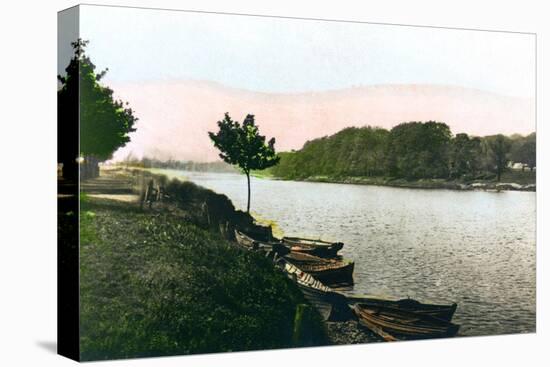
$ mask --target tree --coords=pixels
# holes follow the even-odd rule
[[[89,41],[79,39],[72,43],[74,55],[66,69],[66,76],[58,76],[61,86],[58,92],[59,126],[68,129],[73,129],[78,125],[81,132],[77,133],[80,143],[79,149],[76,153],[84,158],[84,162],[88,167],[93,166],[91,176],[98,175],[97,163],[110,158],[113,152],[130,141],[129,133],[135,131],[134,125],[137,120],[128,104],[113,98],[113,91],[99,83],[109,69],[96,73],[96,67],[84,51]],[[61,154],[66,162],[74,161],[77,157],[71,153],[67,158],[67,154]]]
[[[500,181],[501,175],[504,171],[508,163],[508,154],[511,148],[511,144],[510,140],[500,133],[499,135],[488,137],[487,141],[489,149],[489,153],[490,161],[497,175],[497,181]]]
[[[387,170],[389,174],[395,177],[403,177],[408,179],[431,178],[444,178],[448,177],[448,151],[451,139],[451,133],[449,127],[444,123],[432,121],[424,122],[414,122],[402,123],[392,128],[389,135],[386,154]]]
[[[280,158],[276,155],[274,146],[275,142],[275,138],[271,138],[266,145],[266,137],[261,135],[260,136],[258,128],[255,124],[254,115],[248,114],[241,125],[238,121],[233,121],[226,112],[224,119],[217,122],[219,129],[218,133],[208,132],[210,138],[221,153],[219,155],[222,160],[230,164],[238,166],[247,177],[248,196],[247,209],[247,214],[250,209],[251,188],[250,190],[250,172],[253,170],[262,170],[275,165],[279,162]]]
[[[449,173],[451,178],[460,178],[469,175],[475,175],[480,169],[481,145],[481,140],[476,137],[470,138],[466,133],[458,133],[452,140],[449,153]]]
[[[530,169],[531,172],[533,169],[536,165],[536,140],[527,140],[519,149],[520,162],[526,164]]]
[[[533,133],[525,137],[519,136],[512,137],[512,147],[510,153],[510,158],[515,162],[519,162],[523,164],[523,166],[527,166],[530,168],[531,172],[536,165],[536,133]]]

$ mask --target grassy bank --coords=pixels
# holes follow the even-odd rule
[[[275,270],[271,262],[259,254],[241,250],[213,229],[212,223],[204,224],[201,218],[196,217],[197,209],[190,195],[210,197],[209,191],[192,185],[179,200],[172,192],[173,205],[152,210],[141,210],[138,204],[87,196],[81,199],[81,243],[80,247],[81,315],[81,355],[84,360],[138,357],[280,348],[292,347],[292,334],[296,305],[306,302],[297,287],[281,273]],[[316,345],[325,343],[325,330],[319,318],[311,325]],[[185,184],[177,183],[172,189],[182,189]]]

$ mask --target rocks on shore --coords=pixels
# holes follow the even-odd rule
[[[350,320],[345,322],[326,322],[327,333],[329,340],[332,345],[340,345],[359,344],[377,342],[381,342],[382,340],[369,330],[363,327],[355,320]]]
[[[443,179],[422,179],[411,181],[404,179],[394,179],[371,177],[355,177],[333,178],[322,176],[307,177],[303,181],[351,184],[372,185],[409,188],[432,189],[466,190],[507,191],[536,191],[536,184],[525,184],[498,182],[476,182],[468,183],[456,181],[450,181]]]

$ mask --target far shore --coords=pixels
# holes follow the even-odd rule
[[[287,179],[263,173],[254,174],[255,177],[276,180],[327,183],[352,184],[382,186],[406,188],[427,189],[441,189],[465,191],[470,190],[493,191],[515,191],[536,192],[536,179],[535,172],[523,173],[529,176],[527,179],[523,178],[520,182],[516,182],[508,178],[517,178],[517,174],[504,175],[502,180],[498,182],[494,180],[478,180],[467,182],[457,180],[435,179],[425,179],[411,180],[382,177],[343,177],[313,176],[300,179]]]
[[[263,179],[287,181],[329,183],[366,185],[422,189],[440,189],[466,191],[471,191],[475,190],[492,192],[511,191],[536,192],[536,171],[509,171],[504,173],[500,182],[493,180],[474,180],[470,181],[439,179],[426,179],[408,180],[399,178],[383,177],[345,177],[312,176],[304,178],[285,178],[276,176],[264,171],[254,171],[251,176],[258,178]],[[143,169],[155,174],[162,174],[174,179],[174,177],[168,174],[163,170],[174,170],[170,168],[145,168],[132,166],[131,169]],[[229,173],[227,172],[208,171],[219,173]],[[236,169],[234,173],[239,173]]]

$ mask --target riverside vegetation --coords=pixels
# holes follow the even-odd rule
[[[80,293],[81,297],[81,355],[84,360],[139,357],[281,348],[297,346],[292,340],[295,314],[298,305],[306,302],[297,287],[280,272],[275,271],[271,262],[257,253],[243,251],[228,240],[219,229],[219,224],[230,216],[242,226],[253,221],[248,214],[236,211],[227,198],[188,182],[173,181],[166,183],[166,192],[171,201],[150,210],[141,210],[139,204],[107,199],[84,193],[81,197]],[[313,345],[327,344],[326,329],[316,314],[310,325]],[[216,216],[211,215],[206,218],[200,204],[204,202],[217,203]]]
[[[512,179],[519,184],[535,184],[534,168],[536,163],[536,133],[525,136],[515,135],[508,137],[501,135],[481,137],[473,137],[463,133],[452,136],[449,126],[439,122],[430,121],[425,123],[417,122],[401,123],[390,130],[374,127],[349,127],[331,136],[312,140],[305,143],[302,150],[278,153],[281,159],[278,165],[268,169],[267,173],[274,177],[283,179],[372,184],[434,188],[438,187],[461,188],[460,183],[486,183]],[[524,166],[520,173],[510,174],[508,167],[508,162],[522,162]]]
[[[271,178],[287,180],[364,184],[404,187],[462,189],[505,189],[534,191],[536,186],[536,133],[523,136],[515,134],[511,136],[497,135],[478,137],[462,133],[452,135],[449,127],[444,123],[431,121],[402,123],[389,130],[377,127],[350,127],[342,130],[333,135],[307,141],[300,150],[278,153],[279,163],[262,171],[252,170],[251,175],[262,178]],[[140,160],[130,156],[123,162],[128,166],[196,171],[208,171],[238,173],[239,169],[223,162],[203,163],[173,160],[165,161],[144,157]],[[520,168],[510,169],[509,163],[519,164]]]

